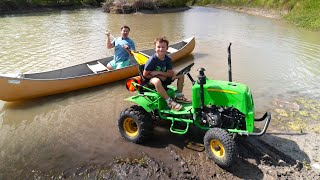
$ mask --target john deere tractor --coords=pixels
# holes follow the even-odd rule
[[[126,100],[134,102],[136,104],[122,111],[118,120],[118,127],[122,137],[128,141],[135,143],[142,143],[146,140],[151,137],[153,128],[153,121],[158,120],[171,121],[170,132],[178,134],[186,134],[192,125],[205,131],[204,140],[204,146],[209,158],[213,160],[216,164],[223,168],[230,166],[236,154],[235,137],[239,135],[246,136],[262,136],[266,131],[271,119],[271,113],[267,111],[261,119],[254,119],[254,101],[250,90],[248,86],[240,83],[232,82],[230,44],[228,48],[229,81],[223,81],[210,79],[206,77],[204,68],[198,68],[197,82],[193,79],[189,72],[194,63],[189,65],[176,74],[184,74],[188,76],[192,83],[192,103],[183,103],[183,108],[179,111],[171,110],[167,105],[166,101],[156,92],[155,88],[146,83],[141,83],[138,77],[129,79],[126,83],[128,89],[137,91],[138,94],[128,98]],[[258,132],[254,131],[254,121],[265,121],[264,128]],[[172,86],[167,86],[167,92],[170,97],[175,97],[176,89]],[[140,72],[144,69],[140,67]]]

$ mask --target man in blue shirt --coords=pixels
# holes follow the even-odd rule
[[[126,67],[127,66],[130,64],[129,56],[132,55],[130,51],[133,50],[135,51],[135,45],[133,41],[128,37],[129,35],[130,29],[129,27],[125,25],[126,26],[121,27],[121,37],[117,37],[113,39],[113,41],[110,40],[110,32],[107,31],[106,34],[107,35],[106,46],[108,49],[115,48],[114,59],[107,64],[107,66],[108,70],[112,70]]]

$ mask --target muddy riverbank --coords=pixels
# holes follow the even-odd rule
[[[34,170],[29,173],[27,177],[33,179],[46,179],[50,178],[57,179],[76,179],[80,178],[107,179],[203,179],[201,180],[210,179],[302,179],[306,178],[311,179],[320,179],[320,173],[311,169],[305,162],[301,162],[293,158],[288,154],[292,146],[297,146],[295,142],[286,143],[289,150],[285,151],[280,151],[265,141],[266,137],[260,138],[250,138],[238,141],[238,149],[239,155],[236,159],[234,164],[228,169],[222,169],[207,158],[202,146],[198,143],[196,139],[184,137],[185,147],[191,148],[197,146],[193,151],[189,149],[189,152],[184,152],[180,149],[171,145],[159,150],[165,155],[166,163],[161,159],[165,158],[155,156],[151,153],[145,153],[143,151],[140,155],[133,157],[116,157],[112,163],[102,164],[88,164],[60,171],[43,172]],[[268,141],[277,139],[277,142],[287,141],[286,139],[266,134]]]
[[[319,151],[320,145],[319,131],[320,123],[311,119],[320,113],[315,109],[320,106],[320,102],[311,100],[311,101],[299,98],[296,102],[288,102],[277,99],[274,100],[274,105],[272,122],[266,134],[260,137],[236,138],[238,155],[235,159],[234,164],[230,167],[226,169],[222,169],[209,159],[204,149],[203,142],[204,132],[194,129],[187,135],[176,135],[169,132],[170,123],[164,122],[155,122],[155,127],[152,139],[144,145],[133,145],[143,150],[139,152],[132,152],[132,156],[114,157],[113,162],[85,164],[70,168],[61,170],[53,169],[49,171],[42,171],[34,169],[26,173],[26,177],[33,179],[76,179],[80,178],[109,179],[199,179],[203,180],[208,179],[269,179],[320,179],[319,161],[320,155]],[[297,122],[304,116],[306,125],[302,126]],[[129,143],[119,136],[118,140],[124,143]],[[263,123],[258,123],[256,127],[262,127]],[[286,113],[292,114],[287,116]]]

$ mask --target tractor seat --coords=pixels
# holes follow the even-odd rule
[[[144,63],[143,65],[139,65],[138,69],[139,75],[141,79],[141,86],[146,86],[147,84],[147,87],[152,88],[154,89],[154,85],[150,83],[149,82],[150,79],[149,79],[144,76],[143,77],[143,73],[145,65]],[[168,79],[165,81],[161,81],[163,86],[165,90],[168,90],[168,85],[169,85],[173,82],[172,79]]]
[[[144,75],[143,77],[143,73],[145,65],[146,64],[141,64],[143,65],[139,65],[138,69],[139,75],[141,79],[141,85],[144,86],[149,82],[149,78],[148,80]]]

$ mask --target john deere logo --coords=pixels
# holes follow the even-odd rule
[[[218,89],[211,88],[206,90],[214,92],[220,92],[232,94],[239,94],[237,92],[228,90]]]

